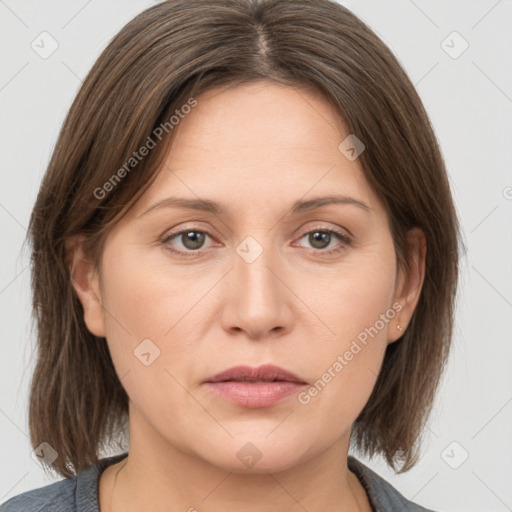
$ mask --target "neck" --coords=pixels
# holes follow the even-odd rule
[[[181,510],[189,512],[240,510],[247,512],[271,512],[315,510],[352,512],[371,510],[364,490],[356,477],[347,469],[348,436],[343,437],[319,455],[277,472],[266,471],[240,473],[228,468],[224,469],[214,465],[192,453],[185,453],[158,436],[143,422],[133,421],[130,415],[130,444],[128,457],[109,469],[108,483],[100,484],[101,512],[129,512],[141,510],[158,510],[162,511]]]

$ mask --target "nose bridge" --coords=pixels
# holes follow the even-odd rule
[[[267,232],[264,235],[248,236],[236,247],[237,258],[235,258],[235,273],[237,280],[237,285],[240,287],[244,297],[249,297],[251,301],[257,303],[260,299],[265,301],[268,306],[270,301],[274,301],[280,292],[278,280],[275,275],[276,269],[273,273],[270,269],[280,266],[277,262],[276,252],[272,242],[272,233]],[[252,304],[253,307],[257,304]],[[259,240],[255,237],[258,236]]]
[[[273,233],[267,230],[258,235],[248,235],[236,248],[232,278],[232,301],[230,309],[234,313],[234,317],[230,317],[231,327],[237,327],[247,332],[254,337],[264,336],[268,332],[278,327],[283,328],[289,319],[284,312],[289,310],[286,304],[286,288],[279,277],[281,265],[278,253],[272,243]]]

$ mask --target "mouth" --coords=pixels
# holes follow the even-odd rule
[[[228,369],[207,379],[203,383],[210,391],[235,404],[243,407],[254,408],[269,407],[278,403],[308,385],[304,380],[285,369],[272,365],[264,365],[257,368],[246,366],[239,366]]]

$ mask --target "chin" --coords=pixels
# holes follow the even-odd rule
[[[248,433],[244,435],[236,436],[228,441],[211,446],[204,446],[208,453],[207,459],[210,463],[229,471],[242,474],[272,473],[285,471],[307,459],[312,455],[313,447],[306,443],[307,436],[303,433],[300,439],[295,439],[284,431],[280,437],[274,432],[269,437],[266,429],[263,433],[252,435]]]

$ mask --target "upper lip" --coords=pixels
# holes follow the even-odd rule
[[[289,381],[307,384],[301,378],[289,371],[271,364],[267,364],[255,368],[248,366],[235,366],[206,379],[205,382],[238,381],[264,381],[268,382],[275,381]]]

